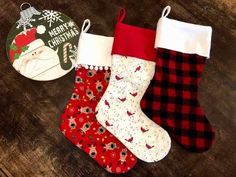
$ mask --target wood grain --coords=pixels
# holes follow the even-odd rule
[[[116,13],[121,5],[127,9],[127,17],[125,22],[133,25],[155,29],[156,23],[165,5],[171,5],[172,10],[169,18],[205,25],[213,26],[213,35],[211,55],[211,59],[207,62],[200,86],[199,96],[200,102],[209,120],[216,129],[216,141],[212,149],[204,153],[189,153],[172,141],[172,148],[168,156],[162,161],[155,163],[146,163],[139,161],[133,170],[121,176],[148,177],[231,177],[236,175],[236,137],[236,37],[236,1],[228,0],[155,0],[142,1],[128,0],[121,1],[101,0],[69,0],[45,1],[36,0],[28,1],[38,9],[52,9],[60,11],[73,18],[80,27],[84,19],[90,18],[92,23],[91,33],[105,35],[112,35],[116,18]],[[67,177],[95,177],[99,176],[106,177],[113,176],[97,165],[94,161],[68,141],[58,129],[58,119],[63,110],[66,103],[71,94],[74,80],[74,71],[60,79],[48,82],[37,82],[24,78],[13,69],[6,56],[5,45],[7,35],[11,27],[19,18],[19,6],[25,0],[0,0],[0,33],[1,37],[0,66],[0,177],[7,177],[52,177],[56,176]]]

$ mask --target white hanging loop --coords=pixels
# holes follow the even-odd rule
[[[169,14],[171,10],[171,7],[170,6],[166,6],[163,10],[162,13],[162,17],[167,17]]]
[[[20,10],[22,11],[23,10],[23,6],[26,5],[30,6],[27,8],[31,7],[31,4],[27,2],[23,2],[20,6]]]
[[[82,32],[85,32],[86,33],[89,29],[91,25],[90,21],[91,20],[88,19],[84,20],[82,27]]]

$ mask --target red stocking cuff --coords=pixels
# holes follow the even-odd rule
[[[118,15],[122,17],[118,18],[118,22],[115,27],[114,37],[114,41],[112,50],[112,54],[116,54],[134,57],[141,58],[147,60],[154,61],[156,58],[156,50],[154,49],[154,45],[156,32],[153,30],[137,27],[130,25],[128,25],[121,22],[124,18],[125,14],[123,15],[124,16]]]

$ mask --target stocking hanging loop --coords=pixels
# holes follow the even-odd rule
[[[84,20],[82,28],[82,32],[85,32],[86,33],[89,29],[91,25],[90,21],[91,20],[88,19]]]
[[[166,6],[163,10],[162,13],[162,17],[167,17],[169,14],[171,10],[171,7],[170,6]]]
[[[23,10],[23,6],[26,5],[30,6],[28,8],[32,7],[31,6],[31,4],[27,2],[23,2],[20,6],[20,10],[22,11]]]
[[[123,8],[121,8],[118,13],[118,17],[117,20],[118,22],[122,22],[124,19],[126,15],[126,10]]]

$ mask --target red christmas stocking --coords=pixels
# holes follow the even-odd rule
[[[211,27],[191,24],[170,19],[166,17],[170,11],[170,7],[168,5],[163,11],[162,17],[157,24],[157,29],[155,45],[157,49],[158,55],[156,69],[156,73],[141,103],[142,108],[149,117],[152,117],[155,122],[165,128],[175,140],[188,150],[197,152],[204,151],[210,148],[213,142],[214,136],[214,132],[201,107],[198,100],[198,86],[206,59],[209,57],[212,31]]]
[[[60,128],[64,135],[74,144],[85,152],[92,158],[97,161],[98,164],[105,168],[108,172],[115,173],[124,173],[133,168],[137,160],[135,156],[120,142],[101,125],[97,122],[96,117],[95,107],[105,91],[109,81],[110,73],[109,67],[111,66],[111,50],[113,41],[113,37],[108,37],[91,34],[86,33],[90,25],[90,20],[85,20],[79,42],[78,51],[77,64],[79,64],[77,68],[74,88],[72,96],[59,120],[60,122]]]

